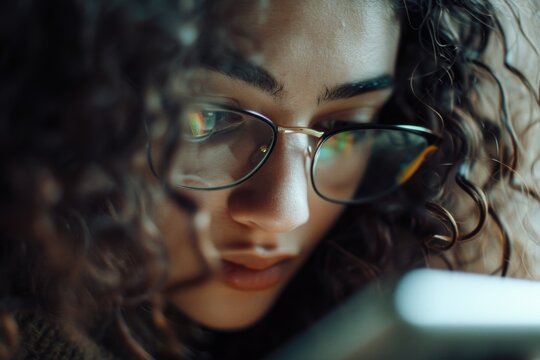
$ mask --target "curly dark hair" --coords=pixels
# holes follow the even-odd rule
[[[178,37],[179,29],[192,23],[194,9],[174,1],[58,1],[53,4],[37,0],[25,0],[2,4],[0,14],[0,149],[1,156],[0,179],[0,358],[8,358],[18,344],[17,326],[27,314],[39,311],[66,319],[84,331],[98,333],[108,323],[120,333],[137,356],[144,357],[144,351],[131,337],[123,317],[126,307],[153,301],[164,281],[167,265],[164,247],[145,208],[151,199],[151,191],[160,192],[159,186],[152,190],[135,168],[146,162],[144,149],[147,141],[146,118],[161,110],[155,104],[165,90],[168,77],[180,66],[183,50],[189,41]]]
[[[537,75],[519,67],[510,59],[509,38],[517,33],[527,51],[538,60],[538,49],[527,36],[522,12],[509,2],[481,0],[392,0],[396,16],[402,27],[394,94],[383,110],[382,119],[400,119],[432,129],[444,138],[438,151],[402,189],[373,204],[349,207],[264,319],[248,330],[225,333],[202,329],[206,336],[200,341],[200,331],[172,333],[163,320],[159,292],[167,266],[165,251],[151,225],[152,220],[144,204],[154,190],[132,167],[144,160],[145,119],[154,108],[151,94],[161,94],[170,75],[182,67],[186,54],[192,63],[205,53],[204,49],[225,38],[219,24],[227,20],[226,12],[236,10],[227,2],[119,1],[61,1],[54,7],[37,0],[26,0],[4,5],[0,17],[0,127],[1,166],[0,283],[1,357],[17,344],[15,313],[38,307],[74,320],[89,333],[105,334],[104,323],[123,334],[124,341],[109,346],[128,349],[120,355],[145,358],[162,350],[172,357],[258,358],[282,343],[369,282],[418,267],[433,266],[533,277],[537,271],[527,257],[535,235],[533,228],[526,228],[528,209],[535,209],[540,199],[533,174],[537,156],[529,147],[530,134],[536,130],[540,107]],[[186,53],[192,34],[178,29],[200,22],[201,37],[196,50]],[[160,335],[134,338],[128,333],[148,327],[158,328]],[[176,324],[190,323],[174,310],[166,313]],[[191,348],[189,352],[172,338],[181,337]],[[532,12],[538,11],[538,3],[526,2]]]
[[[350,208],[328,243],[339,252],[354,253],[372,279],[388,272],[399,273],[409,268],[428,264],[466,270],[526,276],[531,267],[524,260],[523,246],[535,238],[534,230],[519,228],[508,205],[518,202],[533,209],[538,203],[538,188],[532,175],[532,166],[540,154],[526,150],[528,138],[538,120],[538,86],[510,62],[507,42],[511,33],[521,32],[521,42],[529,46],[530,56],[538,60],[538,49],[523,31],[517,8],[509,2],[492,3],[485,1],[402,1],[395,4],[401,18],[402,31],[396,76],[396,91],[380,117],[384,119],[405,119],[408,123],[425,125],[443,137],[440,149],[401,191],[388,198],[361,208]],[[511,21],[501,15],[506,12],[514,15]],[[514,95],[512,104],[508,99]]]

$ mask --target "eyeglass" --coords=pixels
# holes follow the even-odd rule
[[[347,204],[359,204],[374,200],[394,190],[411,178],[429,154],[435,152],[440,138],[427,128],[410,125],[394,125],[371,123],[342,126],[326,131],[303,127],[285,127],[277,125],[265,116],[257,112],[214,103],[193,101],[182,105],[183,110],[167,131],[167,138],[174,139],[174,146],[169,146],[169,152],[161,149],[166,141],[163,136],[151,139],[148,154],[150,166],[155,175],[164,180],[168,186],[199,190],[215,190],[233,187],[247,180],[257,172],[269,158],[278,140],[278,134],[306,134],[310,139],[311,166],[309,171],[313,188],[318,195],[329,201]],[[163,160],[164,153],[168,153],[166,170],[158,172],[156,164]],[[338,123],[351,124],[345,120]]]

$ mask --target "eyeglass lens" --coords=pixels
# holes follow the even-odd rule
[[[401,129],[370,129],[346,130],[333,135],[325,139],[319,147],[314,157],[312,171],[313,185],[320,195],[331,200],[344,202],[373,199],[394,189],[409,179],[415,172],[425,157],[433,148],[429,147],[426,139],[421,135]]]
[[[244,180],[253,174],[266,160],[275,141],[276,132],[271,124],[255,116],[246,113],[204,105],[189,106],[179,117],[177,126],[178,132],[178,151],[174,152],[164,176],[169,185],[197,189],[216,189],[231,186]],[[425,157],[432,149],[425,138],[420,134],[402,129],[391,128],[389,129],[364,129],[344,130],[324,138],[315,151],[311,171],[313,186],[320,195],[330,200],[344,202],[368,200],[392,190],[407,180],[417,169]],[[152,161],[159,161],[154,158],[159,152],[154,151]]]
[[[172,185],[200,189],[213,189],[226,187],[239,182],[248,177],[261,165],[269,154],[275,135],[272,125],[257,118],[238,112],[220,109],[206,108],[202,106],[188,109],[179,120],[178,152],[173,156],[167,177],[167,181]]]

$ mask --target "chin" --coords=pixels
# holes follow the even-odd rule
[[[193,320],[202,325],[206,327],[214,330],[225,331],[237,331],[247,329],[256,324],[266,313],[265,311],[257,316],[225,316],[218,318],[214,317],[210,318],[206,318],[203,316],[197,318],[194,316],[188,316]]]
[[[210,281],[209,283],[190,289],[180,291],[170,299],[170,303],[178,310],[192,320],[202,325],[211,329],[223,331],[232,331],[245,329],[254,325],[266,315],[279,295],[280,291],[279,287],[261,291],[248,292],[235,290],[223,285],[218,282]]]

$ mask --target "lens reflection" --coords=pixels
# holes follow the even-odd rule
[[[242,113],[228,110],[199,107],[192,107],[187,110],[180,119],[179,150],[172,159],[167,176],[169,183],[178,186],[200,189],[208,189],[224,187],[240,181],[249,176],[267,157],[274,138],[274,133],[271,125],[255,117]]]
[[[401,129],[359,129],[342,131],[327,138],[320,145],[314,157],[312,172],[314,186],[321,195],[331,200],[340,201],[359,201],[368,200],[386,193],[392,190],[405,181],[416,171],[421,163],[432,148],[428,148],[427,140],[419,134]]]

